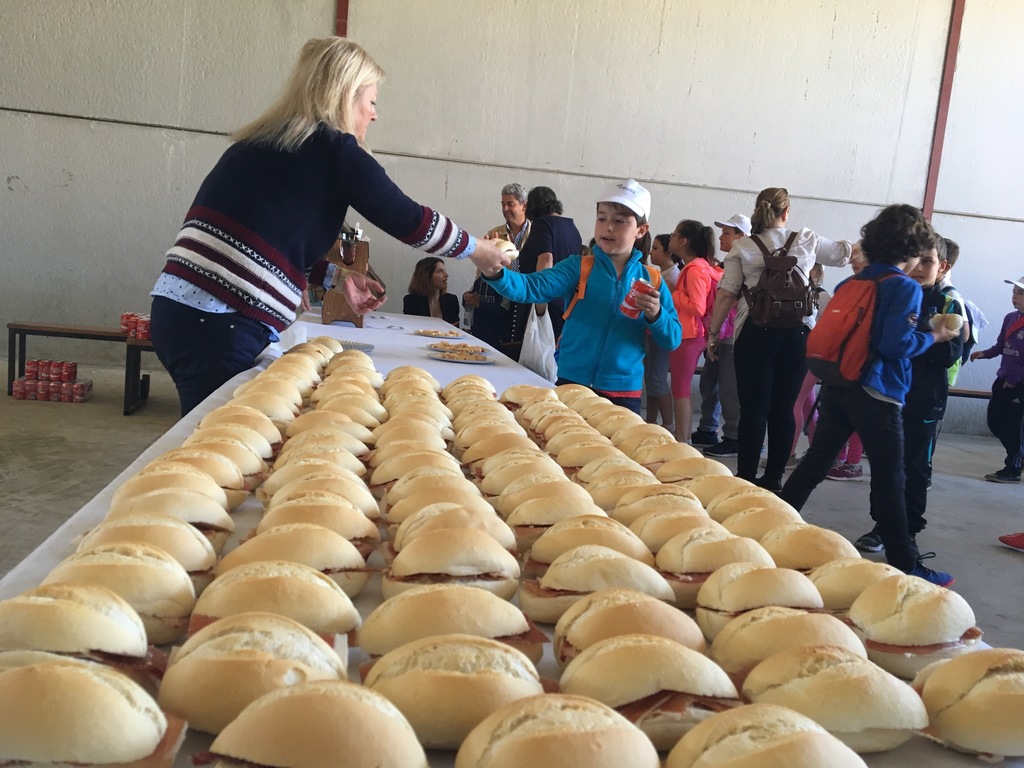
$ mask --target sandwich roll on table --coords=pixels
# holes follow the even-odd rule
[[[618,521],[630,526],[639,518],[648,513],[658,511],[680,511],[708,517],[698,498],[691,492],[681,486],[665,484],[639,486],[619,497],[615,507],[609,514]]]
[[[571,768],[660,768],[657,752],[645,734],[612,709],[589,698],[562,694],[552,694],[521,699],[497,710],[472,730],[460,747],[453,768],[519,768],[532,765]]]
[[[185,722],[179,718],[166,715],[146,691],[125,676],[102,665],[28,652],[11,651],[0,654],[0,762],[28,767],[73,765],[82,768],[97,766],[120,766],[170,768],[185,735]]]
[[[722,522],[733,514],[755,508],[779,508],[790,511],[800,517],[794,508],[771,491],[757,487],[748,488],[742,487],[727,490],[706,504],[706,511],[711,518],[718,522]]]
[[[346,593],[331,579],[316,569],[297,563],[270,560],[254,562],[238,566],[217,577],[197,601],[189,623],[189,636],[218,619],[242,613],[259,612],[273,613],[295,620],[323,638],[341,656],[346,656],[348,651],[347,635],[358,628],[361,622],[359,614]]]
[[[382,656],[370,670],[365,683],[367,687],[385,696],[402,711],[425,747],[456,749],[474,727],[500,707],[513,701],[544,693],[536,668],[525,655],[502,642],[469,635],[448,634],[409,642]]]
[[[914,689],[920,693],[930,721],[925,735],[955,749],[977,753],[986,758],[1017,757],[1024,756],[1024,731],[1020,728],[1024,718],[1024,652],[1018,649],[992,648],[934,663],[924,668],[913,681]]]
[[[859,557],[859,552],[845,537],[834,531],[809,524],[797,523],[783,526],[773,529],[764,535],[760,541],[761,545],[771,556],[777,566],[807,572],[834,560],[853,558]]]
[[[776,528],[789,525],[797,525],[804,522],[798,513],[793,510],[780,507],[752,507],[729,516],[721,522],[724,529],[735,535],[753,539],[759,542],[771,531]]]
[[[743,685],[743,695],[752,702],[774,704],[787,707],[812,719],[858,753],[880,752],[896,748],[928,725],[928,716],[923,703],[911,687],[864,658],[834,645],[789,648],[765,659],[751,671]]]
[[[604,639],[587,648],[569,663],[560,679],[561,692],[590,697],[613,708],[644,731],[658,750],[669,750],[693,727],[713,714],[742,704],[737,690],[724,671],[704,655],[672,640],[660,636],[631,634]]]
[[[540,576],[556,558],[573,547],[585,544],[597,544],[620,552],[650,566],[654,566],[654,558],[641,539],[621,523],[604,516],[585,515],[565,519],[551,526],[534,542],[524,565],[524,574],[528,576]]]
[[[905,679],[911,679],[928,664],[978,650],[982,632],[977,626],[974,613],[962,596],[955,592],[906,574],[900,574],[882,579],[864,589],[849,608],[848,622],[866,646],[868,658],[890,673]]]
[[[635,589],[662,600],[672,600],[672,588],[655,569],[617,551],[598,545],[581,545],[567,551],[554,560],[539,580],[524,579],[520,593],[520,604],[525,614],[538,623],[555,623],[575,603],[590,593],[610,588]]]
[[[548,639],[516,606],[488,591],[460,584],[433,584],[414,587],[383,602],[368,615],[358,634],[358,644],[371,658],[378,657],[414,640],[445,634],[473,635],[503,642],[522,652],[535,664],[539,662]]]
[[[457,504],[441,504],[430,505],[414,513],[399,526],[394,539],[382,552],[386,562],[392,560],[405,546],[419,537],[435,531],[457,529],[473,529],[481,531],[490,536],[511,554],[516,555],[517,549],[515,536],[511,528],[492,511],[465,508]]]
[[[900,576],[902,572],[890,565],[858,557],[831,561],[813,570],[807,575],[822,597],[825,610],[841,619],[846,619],[850,608],[859,595],[869,586],[890,576]]]
[[[158,701],[165,710],[185,719],[192,728],[209,733],[217,734],[246,707],[265,693],[306,680],[341,680],[347,677],[346,662],[324,640],[299,623],[281,615],[263,612],[249,612],[222,618],[201,629],[173,652],[159,692]]]
[[[294,498],[300,493],[324,491],[341,496],[368,518],[375,521],[379,516],[379,505],[361,478],[345,468],[330,463],[312,459],[304,459],[274,472],[264,485],[270,484],[266,503],[268,511],[285,501]]]
[[[123,598],[103,587],[85,584],[50,584],[33,588],[19,595],[0,602],[0,651],[24,650],[45,652],[100,663],[118,670],[155,695],[167,662],[166,655],[160,650],[148,645],[145,628],[136,611]]]
[[[677,536],[695,529],[709,529],[723,534],[727,533],[723,527],[709,518],[705,513],[682,509],[673,509],[674,503],[669,509],[658,511],[650,511],[635,519],[629,527],[655,556],[666,543]]]
[[[275,690],[255,700],[221,731],[210,748],[209,759],[214,768],[245,768],[256,765],[272,768],[334,768],[343,755],[344,764],[353,768],[426,768],[429,764],[412,728],[399,710],[386,698],[361,686],[343,681],[313,681]]]
[[[571,606],[557,622],[554,632],[554,658],[561,667],[568,663],[583,651],[602,640],[623,635],[636,634],[664,637],[700,653],[706,650],[705,640],[698,626],[688,615],[653,596],[633,589],[612,588],[597,591],[584,597]]]
[[[716,636],[710,647],[709,656],[725,670],[739,687],[753,668],[768,657],[785,649],[804,646],[833,645],[843,648],[860,657],[868,658],[864,646],[855,633],[841,621],[828,614],[806,612],[789,608],[768,606],[743,613],[726,624]]]
[[[224,508],[205,495],[191,490],[178,490],[171,488],[163,488],[134,496],[112,505],[107,512],[106,519],[110,520],[142,513],[148,513],[172,516],[193,526],[209,540],[215,552],[219,555],[236,528],[235,522]]]
[[[783,766],[791,768],[865,768],[865,763],[856,753],[811,719],[786,708],[768,704],[751,704],[718,714],[693,728],[671,751],[664,768],[760,768],[764,766]]]

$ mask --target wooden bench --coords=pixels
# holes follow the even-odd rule
[[[971,399],[991,399],[991,390],[971,390],[953,387],[949,389],[949,396],[954,397],[959,397]]]
[[[141,374],[141,352],[154,350],[150,340],[130,337],[119,328],[49,324],[24,322],[9,322],[7,395],[12,395],[14,379],[25,375],[27,336],[36,336],[90,340],[121,343],[126,345],[124,401],[123,410],[124,416],[133,413],[147,401],[149,392],[150,376]]]

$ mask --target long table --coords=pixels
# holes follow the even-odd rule
[[[79,538],[104,518],[112,496],[117,487],[157,456],[182,444],[205,414],[230,400],[235,389],[250,379],[291,346],[319,335],[327,335],[340,340],[374,345],[370,354],[378,370],[385,374],[399,365],[417,365],[429,371],[442,385],[462,375],[476,373],[490,380],[499,391],[513,384],[551,386],[548,382],[496,351],[490,353],[494,364],[484,365],[445,362],[430,357],[428,346],[434,339],[414,334],[415,330],[451,330],[451,326],[440,320],[377,312],[367,316],[361,329],[339,325],[321,326],[316,316],[308,313],[284,333],[281,341],[267,348],[255,368],[238,375],[222,386],[198,407],[171,428],[106,487],[0,581],[0,599],[5,599],[37,585],[63,559],[73,553]],[[944,749],[921,738],[915,738],[897,750],[864,757],[870,768],[909,768],[913,766],[948,768],[979,765],[976,758]],[[242,538],[256,525],[262,513],[262,505],[252,496],[233,514],[237,527],[235,538]],[[211,739],[208,735],[190,732],[174,768],[191,768],[190,755],[208,749]],[[354,602],[363,618],[381,602],[379,577],[373,577],[364,591]],[[538,668],[542,677],[558,680],[558,670],[549,646]],[[451,768],[455,757],[453,752],[436,751],[428,753],[433,768]],[[356,681],[358,666],[366,657],[357,647],[350,651],[349,668],[352,679]],[[1007,768],[1024,768],[1024,759],[1011,759],[1001,764]],[[468,336],[459,340],[488,346]]]

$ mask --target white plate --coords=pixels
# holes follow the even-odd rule
[[[472,365],[484,365],[495,364],[495,360],[488,359],[480,360],[472,360],[452,359],[445,356],[450,353],[434,352],[429,352],[428,356],[433,359],[446,362],[467,364]]]
[[[342,346],[344,350],[354,350],[368,353],[375,349],[374,344],[366,342],[351,341],[342,339],[337,340]]]
[[[441,353],[450,352],[466,352],[469,350],[461,349],[445,349],[441,344],[461,344],[466,347],[473,347],[474,351],[467,352],[471,354],[487,355],[490,350],[479,345],[457,342],[438,342],[438,343],[427,345],[427,349],[432,351]]]
[[[417,335],[441,339],[461,338],[464,334],[456,330],[448,331],[426,330],[417,330],[412,332]]]

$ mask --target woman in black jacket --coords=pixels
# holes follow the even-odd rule
[[[426,257],[417,262],[408,288],[409,292],[403,299],[403,314],[441,318],[458,327],[460,311],[458,298],[453,294],[447,293],[448,276],[443,260],[436,257]]]

